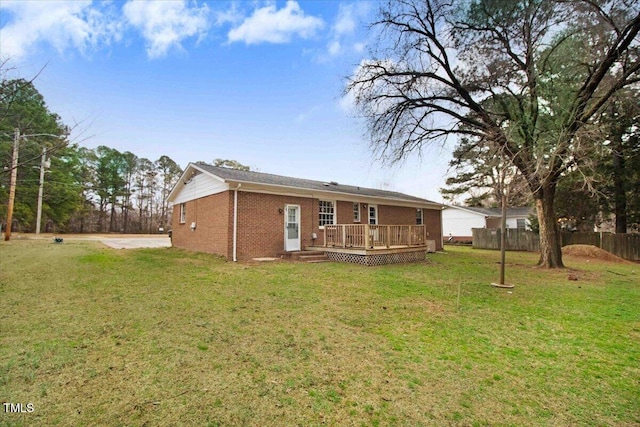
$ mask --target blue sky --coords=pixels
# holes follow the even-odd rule
[[[212,161],[216,158],[233,159],[263,172],[399,191],[436,201],[443,201],[438,190],[444,183],[450,149],[437,147],[389,168],[376,161],[369,150],[363,124],[355,117],[348,100],[341,95],[346,79],[369,54],[368,48],[377,42],[366,28],[378,12],[379,2],[351,1],[86,1],[0,1],[0,54],[19,77],[30,78],[43,69],[35,83],[52,111],[57,113],[74,129],[70,139],[86,147],[104,145],[154,160],[167,154],[184,168],[190,161]]]

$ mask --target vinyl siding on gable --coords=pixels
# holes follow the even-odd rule
[[[190,179],[176,185],[182,185],[173,201],[174,205],[216,194],[229,190],[229,186],[222,181],[204,173],[201,173],[194,176]]]

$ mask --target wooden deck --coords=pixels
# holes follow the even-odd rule
[[[404,253],[417,251],[428,252],[435,252],[435,241],[428,241],[425,245],[405,246],[395,246],[389,247],[383,246],[379,246],[371,248],[335,247],[313,246],[304,247],[306,251],[322,251],[326,253],[342,253],[366,256],[367,255]]]
[[[324,248],[344,248],[369,250],[394,249],[412,247],[426,246],[427,231],[425,225],[380,225],[358,224],[340,224],[336,225],[326,225],[324,229]]]
[[[345,225],[326,225],[324,231],[324,245],[307,247],[306,250],[324,251],[330,260],[341,262],[349,262],[367,265],[379,265],[408,262],[423,261],[427,252],[435,252],[435,240],[427,240],[428,234],[424,225],[387,225],[347,224]]]

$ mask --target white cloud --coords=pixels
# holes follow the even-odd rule
[[[331,56],[335,56],[339,54],[342,50],[342,46],[340,42],[338,40],[334,40],[329,43],[328,47],[328,51]]]
[[[353,43],[352,40],[356,34],[356,31],[361,21],[367,17],[370,7],[367,2],[357,2],[349,4],[340,4],[336,18],[331,28],[330,40],[327,44],[327,50],[325,55],[320,58],[321,61],[325,61],[342,54],[352,51],[358,53],[362,52],[364,45],[360,42]]]
[[[337,104],[338,110],[345,114],[350,115],[354,114],[355,110],[356,104],[355,94],[352,92],[348,92],[338,99]]]
[[[270,43],[288,43],[294,35],[304,38],[312,37],[316,32],[324,26],[324,20],[313,16],[306,16],[296,1],[289,0],[284,8],[277,10],[276,5],[271,5],[256,9],[251,16],[247,18],[238,26],[230,30],[228,34],[228,38],[229,42],[243,41],[247,44]]]
[[[204,37],[209,26],[208,19],[209,9],[206,4],[200,7],[195,5],[191,6],[185,1],[134,1],[130,0],[123,6],[123,13],[130,24],[141,32],[146,41],[147,47],[147,53],[150,58],[164,57],[172,47],[182,49],[182,41],[186,38],[196,36],[200,39]]]
[[[239,23],[244,20],[244,16],[237,6],[237,3],[233,2],[228,10],[218,10],[214,11],[215,23],[217,26],[223,25],[228,23],[234,25]]]
[[[39,44],[44,43],[52,45],[60,54],[70,48],[75,48],[86,54],[87,49],[103,44],[108,45],[113,40],[119,40],[121,32],[121,26],[110,14],[111,10],[107,7],[101,11],[93,7],[91,0],[83,1],[30,2],[3,0],[0,4],[0,9],[3,14],[8,14],[12,19],[0,29],[2,34],[0,38],[0,52],[4,58],[18,59],[31,53]]]
[[[354,16],[355,12],[354,10],[357,5],[353,4],[349,5],[345,5],[341,4],[339,7],[338,15],[335,22],[333,26],[333,30],[336,36],[348,35],[353,33],[356,27],[356,24]]]

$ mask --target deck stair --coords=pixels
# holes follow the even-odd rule
[[[324,251],[308,250],[301,251],[285,252],[279,255],[284,259],[288,259],[293,261],[297,261],[309,263],[315,263],[328,262],[330,261],[326,255]]]

